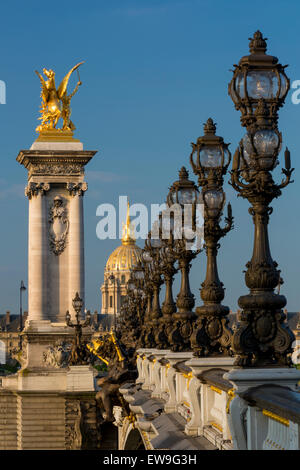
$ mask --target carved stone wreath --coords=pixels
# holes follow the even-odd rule
[[[49,238],[50,248],[55,255],[60,255],[64,250],[66,246],[66,241],[69,228],[69,222],[67,214],[67,209],[63,205],[62,199],[58,196],[56,196],[53,201],[53,203],[50,208],[49,215]]]

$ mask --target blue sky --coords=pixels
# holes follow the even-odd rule
[[[189,168],[190,143],[203,133],[203,123],[211,116],[218,124],[218,134],[223,136],[233,153],[244,132],[227,91],[232,65],[248,52],[248,39],[259,28],[268,39],[268,51],[289,66],[287,72],[292,81],[300,79],[299,38],[300,3],[296,0],[227,0],[206,1],[202,0],[128,0],[62,1],[54,4],[35,1],[4,2],[1,6],[1,56],[0,79],[5,81],[7,88],[7,104],[0,106],[0,149],[1,167],[0,182],[1,246],[0,279],[0,313],[9,310],[18,313],[19,280],[27,281],[27,232],[28,202],[24,196],[27,172],[15,160],[19,150],[29,148],[34,140],[40,101],[40,86],[34,70],[46,67],[55,69],[59,80],[77,62],[85,60],[80,73],[83,84],[72,104],[72,118],[77,128],[76,135],[88,150],[97,149],[98,153],[87,167],[88,192],[85,197],[86,305],[92,310],[100,308],[100,286],[107,257],[118,244],[116,240],[99,241],[96,236],[96,207],[102,203],[117,204],[119,195],[128,195],[131,203],[162,203],[182,164]],[[300,264],[299,231],[299,200],[300,180],[297,169],[300,115],[300,105],[292,105],[290,93],[280,114],[279,127],[283,134],[284,145],[290,147],[296,182],[284,190],[282,197],[274,202],[270,225],[270,239],[273,258],[278,262],[285,282],[281,290],[287,297],[289,310],[297,311],[300,306],[299,285]],[[226,287],[225,303],[235,310],[238,297],[247,292],[242,272],[252,253],[253,225],[248,212],[248,201],[240,200],[226,181],[224,188],[232,205],[236,228],[223,239],[219,257],[219,274]],[[199,305],[199,287],[205,276],[205,256],[203,252],[194,264],[191,273],[191,286]],[[179,290],[176,280],[175,293]]]

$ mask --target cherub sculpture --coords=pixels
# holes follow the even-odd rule
[[[38,118],[41,120],[41,124],[35,129],[38,132],[55,129],[59,119],[63,118],[63,124],[62,131],[72,131],[76,128],[70,119],[71,113],[70,105],[71,99],[75,94],[82,83],[79,78],[75,89],[71,94],[67,95],[67,86],[71,75],[83,62],[77,64],[69,71],[60,84],[58,88],[56,88],[55,81],[55,73],[53,70],[44,68],[42,73],[47,77],[46,81],[39,72],[35,71],[40,79],[42,89],[41,94],[42,101],[41,106],[41,116]]]

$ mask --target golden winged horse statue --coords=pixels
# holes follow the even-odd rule
[[[47,79],[45,80],[41,74],[37,71],[35,71],[40,80],[42,89],[41,94],[42,101],[41,106],[41,116],[38,118],[41,120],[41,124],[35,130],[39,132],[56,129],[59,118],[63,118],[63,127],[59,130],[68,131],[72,131],[76,128],[70,119],[71,114],[70,103],[71,99],[77,91],[81,83],[80,78],[79,78],[76,86],[72,93],[68,95],[67,92],[67,88],[70,76],[77,68],[85,62],[80,62],[71,69],[63,79],[58,88],[56,88],[55,81],[55,73],[53,70],[44,68],[43,73]]]

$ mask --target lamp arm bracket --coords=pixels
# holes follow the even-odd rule
[[[283,168],[282,171],[282,173],[286,176],[285,179],[283,179],[280,185],[277,185],[277,188],[280,189],[281,189],[294,182],[292,179],[291,181],[291,177],[294,170],[294,168],[293,168],[289,170]]]

